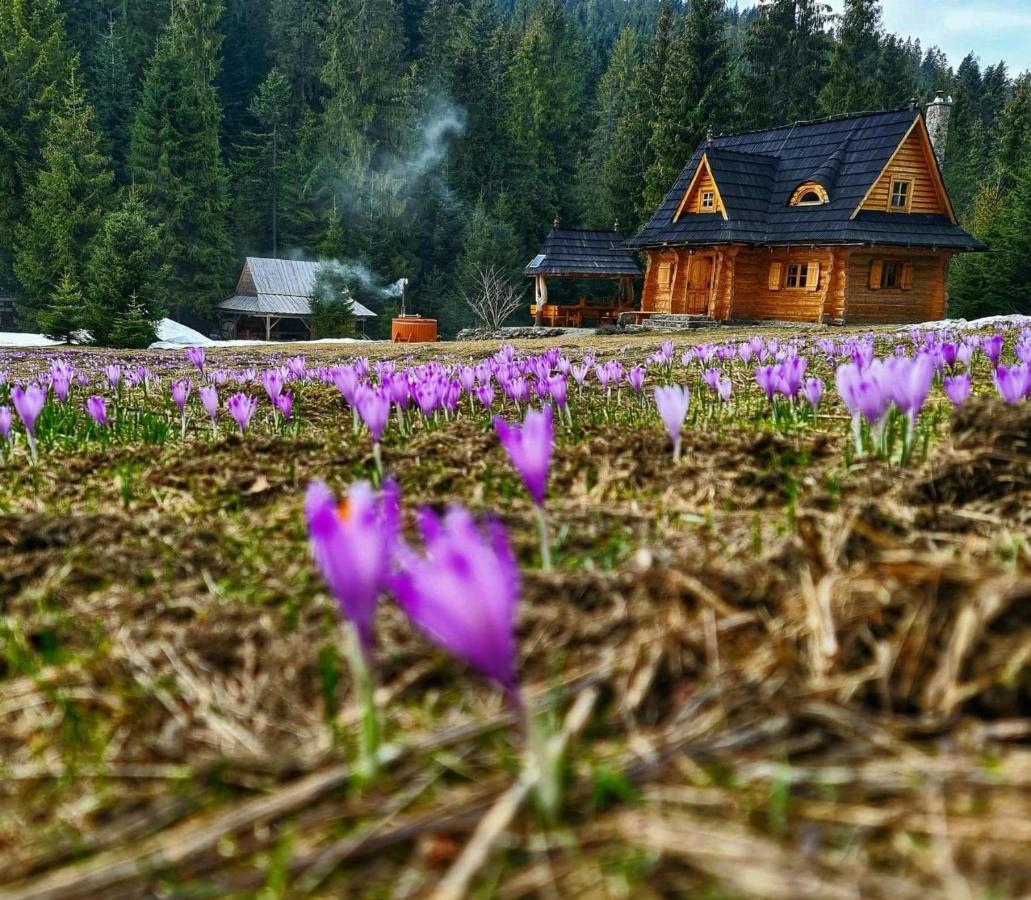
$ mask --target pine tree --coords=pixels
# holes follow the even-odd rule
[[[70,271],[66,271],[61,277],[47,303],[39,312],[36,319],[42,334],[54,340],[68,342],[79,332],[88,330],[89,320],[86,304],[79,282]]]
[[[631,103],[636,74],[641,61],[639,42],[635,30],[625,27],[612,50],[608,67],[599,84],[595,99],[596,121],[589,145],[589,152],[585,157],[578,177],[581,207],[584,213],[584,225],[609,228],[619,217],[622,205],[603,176],[607,161],[612,157],[619,123],[626,116]]]
[[[462,239],[462,250],[456,265],[457,282],[455,287],[458,298],[475,292],[480,280],[480,273],[494,266],[507,278],[516,279],[521,277],[521,262],[519,244],[514,230],[502,215],[492,215],[482,197],[472,208]]]
[[[80,76],[73,72],[63,103],[51,118],[45,133],[42,154],[42,164],[27,192],[25,219],[16,229],[15,273],[21,286],[20,311],[30,325],[46,305],[63,275],[78,283],[83,273],[91,242],[99,230],[112,199],[113,181],[110,159],[102,152],[100,138],[93,125],[93,111],[86,99]]]
[[[243,249],[279,257],[280,248],[280,221],[282,216],[285,184],[290,165],[293,137],[289,124],[290,102],[290,85],[285,76],[274,68],[259,88],[249,107],[254,126],[243,133],[244,142],[236,147],[236,157],[233,162],[235,208],[237,216],[234,232]]]
[[[827,82],[820,94],[820,105],[825,113],[834,115],[879,108],[883,89],[878,77],[882,57],[881,36],[881,4],[876,0],[846,0],[844,11],[841,15],[831,56]]]
[[[618,121],[609,152],[602,168],[602,180],[607,188],[614,216],[625,230],[632,232],[651,214],[652,208],[646,204],[644,191],[645,175],[653,161],[650,139],[658,112],[659,97],[664,79],[672,42],[674,23],[673,7],[670,0],[663,0],[653,36],[635,75],[630,91],[631,96]]]
[[[981,108],[983,88],[980,67],[974,54],[969,54],[962,62],[958,70],[954,96],[954,105],[949,123],[944,170],[944,177],[954,206],[961,220],[965,221],[978,191],[980,183],[985,171],[983,153],[985,138]]]
[[[1023,161],[1031,157],[1031,71],[1025,73],[1014,83],[1012,96],[999,117],[994,132],[995,154],[995,179],[999,191],[1005,194],[1013,189]]]
[[[27,189],[40,165],[45,129],[52,113],[60,107],[65,84],[70,76],[72,58],[63,36],[63,19],[56,0],[1,0],[0,5],[0,289],[12,281],[13,241],[17,224],[23,220]]]
[[[116,172],[121,182],[128,181],[127,160],[132,122],[132,113],[138,98],[138,87],[130,74],[126,19],[111,18],[107,34],[101,37],[94,51],[89,74],[89,82],[95,101],[98,124],[108,143]]]
[[[313,108],[323,97],[322,71],[325,64],[323,41],[330,0],[271,0],[270,25],[271,54],[274,66],[286,76],[291,85],[292,95],[299,108]]]
[[[878,72],[878,79],[881,85],[881,92],[877,107],[882,108],[898,108],[913,98],[917,97],[918,91],[917,77],[919,61],[919,55],[914,60],[910,47],[896,35],[885,35],[882,40],[881,57]]]
[[[322,75],[328,94],[324,119],[326,144],[330,151],[344,158],[344,174],[355,188],[362,188],[383,154],[397,149],[402,125],[407,115],[406,72],[403,23],[397,0],[338,0],[331,9],[324,46],[327,60]]]
[[[345,270],[333,265],[320,265],[317,271],[311,301],[311,320],[312,336],[316,338],[339,338],[353,336],[356,332],[356,320],[351,303],[352,296],[349,281]]]
[[[169,27],[162,37],[149,67],[133,128],[129,167],[152,221],[163,226],[163,255],[170,268],[169,286],[177,318],[189,312],[202,320],[209,317],[214,303],[222,298],[227,284],[231,255],[228,231],[227,177],[220,150],[220,107],[212,82],[218,67],[218,37],[213,31],[221,5],[215,0],[176,0]]]
[[[131,190],[117,210],[106,215],[101,232],[96,239],[86,272],[90,330],[97,343],[118,346],[146,346],[154,340],[154,322],[162,317],[167,307],[169,268],[163,261],[163,248],[159,231],[148,219],[148,212],[137,192]]]
[[[583,50],[574,27],[558,4],[550,0],[546,0],[537,9],[515,52],[509,74],[507,121],[512,160],[509,183],[516,216],[514,224],[520,239],[530,245],[556,216],[568,222],[577,218],[569,186],[573,182],[582,136],[581,119],[584,107]]]
[[[729,52],[725,32],[725,12],[723,0],[694,0],[673,43],[659,99],[658,113],[651,139],[651,147],[654,157],[646,175],[645,205],[653,209],[661,202],[709,129],[719,132],[732,125],[734,104],[730,98],[732,85]]]

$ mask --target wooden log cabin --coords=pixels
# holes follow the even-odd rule
[[[846,116],[760,131],[706,138],[654,215],[628,245],[644,252],[647,262],[642,299],[642,314],[665,312],[702,315],[721,320],[778,320],[831,323],[907,323],[941,319],[946,309],[948,268],[954,254],[987,249],[957,224],[923,113],[915,103],[903,109]],[[946,103],[940,95],[933,106]]]

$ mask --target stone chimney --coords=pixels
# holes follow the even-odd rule
[[[937,91],[933,101],[927,105],[925,115],[930,141],[939,165],[944,166],[945,153],[949,121],[953,104],[952,97],[946,97],[944,91]]]

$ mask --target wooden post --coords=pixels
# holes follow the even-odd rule
[[[270,315],[265,317],[266,329],[266,341],[270,341],[271,337],[271,319]]]
[[[537,275],[535,281],[535,296],[536,304],[535,327],[540,327],[543,320],[543,307],[547,302],[547,285],[545,275]]]

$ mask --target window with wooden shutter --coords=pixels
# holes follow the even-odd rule
[[[913,286],[914,266],[911,262],[902,263],[900,284],[901,290],[911,290]]]
[[[773,262],[770,267],[768,281],[768,286],[769,290],[776,291],[781,289],[783,266],[782,262]]]
[[[873,260],[870,267],[869,288],[873,290],[879,290],[881,286],[883,267],[883,262],[880,260]]]
[[[657,282],[659,287],[666,288],[670,287],[671,277],[671,270],[672,264],[669,262],[659,262],[657,270]]]
[[[821,267],[818,262],[810,262],[807,268],[805,281],[804,285],[806,290],[811,291],[815,291],[819,289],[819,284]]]

